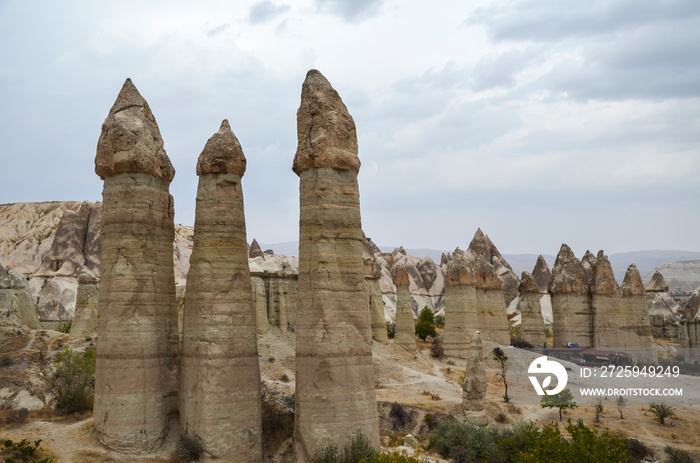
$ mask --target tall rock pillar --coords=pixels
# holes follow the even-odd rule
[[[384,343],[388,342],[388,338],[385,317],[384,305],[379,281],[380,275],[380,269],[373,257],[364,259],[365,273],[365,282],[364,282],[370,313],[372,337],[375,341]]]
[[[95,171],[104,181],[101,235],[101,275],[97,329],[98,333],[94,414],[97,436],[105,446],[126,453],[149,453],[161,444],[167,432],[169,415],[177,411],[177,368],[178,340],[173,259],[174,224],[174,206],[168,187],[175,173],[163,147],[163,141],[154,117],[147,103],[128,79],[103,124],[95,161]]]
[[[582,263],[576,257],[568,245],[562,244],[554,265],[549,286],[553,317],[554,347],[566,347],[568,343],[577,343],[582,347],[593,347],[593,323],[587,279]]]
[[[533,275],[524,270],[521,275],[521,280],[518,289],[520,296],[521,328],[521,338],[535,347],[544,347],[546,342],[545,328],[540,303],[539,287]]]
[[[493,266],[482,255],[478,255],[473,263],[476,282],[476,300],[478,328],[483,334],[484,339],[493,342],[504,345],[510,345],[510,334],[502,283]]]
[[[589,289],[591,296],[591,305],[593,325],[593,347],[600,349],[628,347],[634,345],[634,341],[631,337],[632,333],[625,328],[630,324],[628,314],[621,311],[621,292],[615,279],[611,265],[607,257],[601,250],[594,259],[588,259],[592,264],[592,272]]]
[[[396,290],[396,295],[397,299],[396,306],[396,322],[395,329],[394,344],[411,353],[415,352],[416,348],[415,333],[415,325],[414,316],[412,308],[412,300],[409,291],[410,280],[406,268],[400,264],[396,268],[393,280]]]
[[[632,339],[636,334],[636,341],[638,349],[631,352],[637,361],[645,363],[658,363],[658,355],[652,333],[651,323],[646,298],[646,294],[641,276],[635,264],[631,264],[627,270],[622,284],[620,288],[622,296],[621,304],[622,308],[621,312],[628,317],[625,328],[632,333]]]
[[[373,446],[379,448],[379,431],[371,347],[370,315],[364,288],[363,244],[357,177],[360,165],[354,121],[338,94],[320,72],[311,69],[303,82],[300,107],[297,112],[298,146],[292,169],[300,178],[300,238],[297,316],[296,321],[296,370],[295,447],[297,461],[303,461],[332,442],[342,447],[358,432],[364,434]]]
[[[225,119],[219,130],[207,142],[198,160],[197,171],[199,178],[192,253],[187,280],[183,321],[181,368],[180,417],[183,432],[200,436],[206,454],[229,461],[262,462],[262,452],[260,387],[261,382],[257,348],[256,323],[249,267],[241,180],[246,168],[246,161],[240,144]]]
[[[476,281],[472,267],[463,255],[457,254],[448,262],[445,283],[445,329],[443,347],[445,355],[450,357],[467,358],[469,353],[469,338],[477,328],[476,291],[475,287]]]

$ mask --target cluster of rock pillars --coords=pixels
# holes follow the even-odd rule
[[[256,321],[248,258],[241,180],[247,167],[242,148],[226,120],[206,144],[196,164],[199,180],[192,254],[187,280],[180,342],[172,253],[174,203],[168,187],[175,173],[163,147],[163,141],[151,109],[128,79],[103,125],[95,160],[95,171],[104,181],[102,212],[102,251],[94,417],[98,436],[105,446],[126,453],[149,453],[159,446],[166,436],[169,418],[178,414],[183,432],[199,436],[208,455],[230,461],[262,461],[260,373],[256,340]],[[341,444],[355,433],[363,433],[376,448],[380,442],[371,348],[371,330],[365,279],[357,177],[360,166],[354,122],[336,91],[317,70],[308,72],[302,88],[301,105],[297,113],[298,147],[292,170],[300,177],[300,245],[296,331],[295,451],[300,462],[331,441]]]
[[[256,286],[249,269],[242,182],[247,160],[226,119],[206,144],[197,162],[198,184],[193,244],[180,329],[173,267],[174,211],[169,185],[175,175],[153,114],[131,81],[127,80],[103,125],[95,160],[95,171],[104,181],[101,234],[101,278],[99,286],[99,312],[92,302],[90,320],[96,311],[98,337],[94,417],[97,433],[104,446],[126,453],[149,453],[161,445],[167,433],[169,419],[178,415],[183,432],[199,436],[208,455],[230,461],[262,461],[260,378],[256,335],[265,331],[256,320]],[[377,264],[363,256],[364,235],[361,226],[357,176],[360,168],[355,123],[337,93],[319,71],[310,70],[303,84],[297,118],[298,146],[292,169],[300,178],[299,264],[295,318],[296,353],[294,449],[299,462],[331,442],[341,446],[357,433],[364,434],[375,448],[380,444],[371,341],[388,341]],[[507,275],[490,240],[479,231],[468,251],[457,250],[446,257],[444,354],[467,361],[463,408],[466,413],[482,411],[486,388],[481,339],[508,345],[510,336],[504,292],[520,295],[521,337],[535,346],[544,346],[546,341],[540,301],[542,293],[549,293],[554,319],[554,346],[563,346],[571,338],[588,347],[637,349],[640,361],[656,361],[645,290],[636,267],[630,266],[621,287],[616,284],[608,258],[603,253],[578,260],[569,247],[563,244],[551,273],[542,259],[531,273]],[[399,264],[392,275],[397,295],[395,344],[411,352],[416,348],[407,269]],[[85,291],[98,292],[95,278],[88,272],[81,276]]]

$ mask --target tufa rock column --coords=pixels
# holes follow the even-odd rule
[[[36,311],[36,307],[26,278],[20,272],[13,270],[7,270],[0,262],[0,326],[8,326],[23,325],[32,329],[39,329],[39,322]]]
[[[521,338],[535,347],[544,347],[546,342],[545,328],[541,310],[539,288],[533,275],[524,270],[521,275],[521,281],[518,288],[520,294],[521,328]]]
[[[590,281],[591,307],[593,323],[593,347],[600,349],[611,349],[634,346],[634,341],[629,337],[632,333],[626,329],[631,323],[628,316],[621,311],[621,292],[615,279],[611,265],[606,255],[600,250],[595,259],[588,259],[592,264]]]
[[[450,357],[467,358],[468,352],[468,338],[473,333],[477,326],[476,291],[475,287],[476,281],[471,264],[462,254],[455,253],[455,257],[448,262],[445,283],[445,328],[443,346],[445,355]]]
[[[658,363],[658,354],[654,342],[643,281],[635,264],[631,264],[627,269],[622,286],[620,288],[622,296],[621,305],[621,313],[626,314],[627,320],[624,328],[631,333],[631,338],[636,340],[636,344],[631,347],[638,347],[639,348],[632,352],[635,358],[638,362],[649,363]]]
[[[502,283],[493,266],[482,255],[478,255],[473,263],[476,282],[476,302],[478,329],[485,334],[485,339],[489,341],[504,345],[510,345],[510,334]]]
[[[465,380],[462,386],[463,391],[462,398],[462,408],[468,420],[476,418],[479,422],[479,417],[483,417],[483,411],[485,407],[485,402],[487,390],[487,382],[486,371],[484,365],[482,340],[480,335],[480,331],[476,330],[471,336],[467,350],[466,363]]]
[[[395,329],[394,344],[411,353],[415,352],[416,348],[414,314],[412,308],[412,299],[409,293],[410,280],[406,268],[400,263],[396,268],[393,280],[396,290],[397,301],[396,304],[396,322]]]
[[[292,169],[300,178],[300,237],[298,291],[296,322],[296,396],[294,440],[297,461],[303,461],[332,442],[341,448],[347,444],[355,433],[363,433],[375,448],[379,448],[379,430],[371,347],[370,317],[364,286],[363,243],[357,177],[360,165],[354,121],[338,94],[320,72],[311,69],[303,82],[300,107],[297,112],[298,146]]]
[[[380,268],[373,257],[364,259],[365,279],[364,283],[366,295],[370,312],[372,339],[378,342],[387,343],[388,339],[383,299],[379,280],[380,276]]]
[[[175,173],[163,147],[163,141],[154,117],[148,105],[128,78],[102,126],[95,161],[95,171],[104,181],[102,219],[102,248],[94,413],[97,436],[106,447],[125,453],[149,453],[160,446],[167,433],[169,415],[177,411],[177,370],[178,340],[173,257],[174,225],[173,199],[169,193],[169,185]]]
[[[183,432],[200,437],[206,454],[229,461],[262,462],[260,374],[257,349],[256,324],[249,267],[241,179],[246,169],[246,161],[240,144],[225,119],[219,130],[207,142],[198,160],[197,171],[199,178],[192,254],[188,273],[183,321],[180,402],[180,419]]]
[[[88,337],[92,337],[95,333],[97,329],[97,320],[99,296],[99,279],[91,272],[87,266],[84,266],[81,271],[78,277],[78,287],[77,291],[75,312],[69,338],[70,341],[82,342]]]
[[[548,291],[550,293],[553,317],[554,347],[567,347],[567,343],[577,343],[582,347],[593,347],[593,324],[587,280],[583,265],[575,256],[572,250],[566,244],[562,244],[554,265]]]

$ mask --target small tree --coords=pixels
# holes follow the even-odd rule
[[[56,402],[55,407],[59,412],[68,413],[77,413],[92,410],[93,400],[95,365],[96,356],[94,349],[89,349],[82,353],[74,353],[70,347],[66,346],[58,355],[53,364],[55,372],[51,382],[56,394]]]
[[[653,413],[662,425],[665,423],[665,418],[675,417],[674,409],[669,405],[665,404],[661,404],[651,403],[649,407],[649,411]]]
[[[507,377],[508,363],[507,365],[508,358],[500,347],[496,347],[493,351],[494,356],[494,360],[498,361],[500,365],[500,371],[496,373],[496,376],[500,377],[504,383],[505,391],[503,396],[504,402],[508,403],[510,401],[510,397],[508,395],[508,386]]]
[[[421,340],[425,341],[427,336],[431,336],[436,337],[437,333],[434,324],[434,315],[430,309],[426,305],[421,311],[419,315],[419,320],[415,327],[415,333]]]
[[[602,399],[603,398],[599,397],[595,405],[595,419],[597,423],[600,423],[600,418],[604,410],[604,407],[602,403]]]
[[[565,409],[572,409],[577,407],[572,394],[570,390],[567,388],[555,395],[545,395],[541,397],[541,408],[559,408],[559,421],[562,421],[562,411]]]
[[[623,408],[626,404],[626,401],[623,396],[618,396],[616,400],[616,405],[618,410],[620,414],[620,418],[624,420],[623,413]]]

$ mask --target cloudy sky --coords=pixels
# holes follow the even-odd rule
[[[296,111],[306,70],[318,68],[339,92],[356,122],[362,164],[360,182],[363,229],[379,245],[447,249],[466,247],[478,226],[506,253],[556,253],[564,241],[579,255],[588,249],[612,253],[637,250],[670,249],[700,251],[700,8],[698,0],[522,1],[307,0],[97,2],[0,0],[0,202],[101,199],[102,183],[94,173],[93,162],[101,125],[127,76],[148,101],[160,127],[168,154],[178,172],[170,188],[176,200],[176,223],[193,225],[197,179],[194,165],[206,141],[227,117],[249,160],[243,181],[249,237],[267,243],[292,241],[298,238],[298,179],[290,169],[296,146]]]

